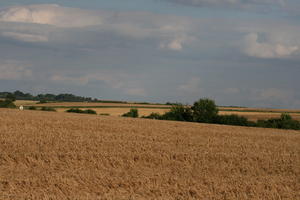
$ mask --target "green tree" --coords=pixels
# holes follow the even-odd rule
[[[191,109],[192,108],[194,121],[198,122],[209,123],[213,123],[218,115],[218,109],[214,101],[206,98],[207,99],[200,99],[199,101],[195,102]]]
[[[139,116],[138,111],[138,109],[130,109],[130,111],[129,112],[122,115],[124,117],[128,117],[137,118]]]
[[[13,102],[16,100],[15,96],[11,93],[7,93],[7,94],[4,101],[0,100],[0,108],[16,108],[16,106]]]
[[[166,113],[161,117],[166,120],[183,121],[193,121],[193,116],[191,108],[188,107],[181,104],[176,104],[178,105],[173,105],[170,111]]]
[[[7,94],[5,101],[12,102],[14,102],[16,99],[15,95],[11,93]]]

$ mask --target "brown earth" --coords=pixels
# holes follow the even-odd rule
[[[53,113],[38,111],[24,111],[0,109],[0,199],[8,200],[13,199],[75,199],[81,200],[108,199],[114,200],[169,199],[183,200],[194,199],[217,200],[235,199],[294,200],[300,199],[300,132],[282,130],[227,126],[127,118],[61,113]]]

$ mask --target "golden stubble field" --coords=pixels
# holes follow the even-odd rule
[[[87,109],[91,109],[97,112],[97,114],[101,115],[102,114],[108,114],[111,116],[121,116],[125,113],[129,112],[130,110],[130,108],[82,108],[83,110]],[[154,112],[155,113],[163,114],[169,111],[169,109],[148,108],[138,108],[138,112],[140,117],[144,116],[148,116],[152,113]],[[59,108],[58,107],[57,112],[65,112],[69,109],[62,108]]]
[[[196,199],[210,200],[241,199],[248,200],[252,199],[277,200],[285,199],[294,200],[300,200],[300,131],[294,131],[226,126],[127,118],[61,113],[52,113],[37,111],[24,111],[0,109],[0,199],[10,200],[21,199],[73,199],[83,200],[88,199],[127,200],[158,199],[162,200],[171,199],[181,200]]]
[[[234,111],[220,111],[219,114],[222,115],[229,115],[233,114],[246,117],[247,119],[251,121],[264,120],[274,118],[280,118],[281,114],[282,113],[262,112],[250,112],[242,111],[244,112]],[[290,113],[293,119],[300,121],[300,113]]]
[[[119,108],[126,107],[140,107],[159,108],[169,108],[172,106],[166,105],[147,104],[129,103],[102,103],[84,102],[61,102],[49,103],[37,104],[34,102],[31,104],[35,106],[52,107],[79,107],[102,107],[121,107]]]
[[[139,116],[147,116],[152,113],[156,113],[163,114],[170,110],[171,106],[167,105],[146,104],[120,103],[100,103],[78,102],[63,102],[51,103],[39,104],[35,101],[25,101],[20,100],[16,101],[17,106],[23,105],[28,106],[33,105],[31,106],[46,107],[54,107],[59,112],[64,112],[69,109],[73,107],[80,107],[80,109],[91,109],[95,110],[99,114],[108,114],[112,116],[120,116],[125,113],[129,112],[130,108],[137,108],[139,112]],[[274,118],[279,118],[281,114],[285,112],[290,114],[294,119],[300,121],[300,110],[282,109],[277,109],[255,108],[223,107],[219,107],[219,114],[224,115],[224,114],[228,115],[233,114],[246,117],[250,121],[264,120]]]

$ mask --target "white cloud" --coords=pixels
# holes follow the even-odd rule
[[[34,34],[21,33],[13,32],[2,32],[1,35],[5,37],[11,38],[13,39],[22,41],[27,42],[46,42],[48,41],[48,37],[46,36]]]
[[[285,58],[291,56],[298,51],[300,46],[296,45],[288,45],[283,43],[277,42],[258,42],[258,34],[256,33],[251,33],[247,35],[246,36],[244,40],[245,44],[243,51],[249,56],[261,58]]]
[[[179,38],[177,39],[176,39],[170,42],[163,42],[160,44],[160,48],[163,49],[167,49],[177,51],[181,51],[183,47],[182,45],[183,45],[184,40],[180,38]]]
[[[76,38],[77,42],[83,41],[96,40],[96,38],[87,38],[81,35],[84,33],[91,33],[99,40],[102,34],[106,37],[115,37],[124,41],[131,39],[141,42],[148,41],[148,46],[150,40],[155,41],[161,48],[178,51],[183,49],[183,44],[193,37],[190,35],[191,25],[190,21],[183,17],[160,15],[147,12],[118,12],[98,10],[93,11],[81,9],[64,7],[53,4],[41,4],[37,5],[15,6],[0,10],[0,35],[14,39],[29,42],[49,42],[51,37],[51,41],[61,40],[65,43],[70,39],[69,35],[75,35],[80,32],[80,38]]]
[[[32,70],[26,66],[16,61],[9,60],[7,61],[2,61],[0,64],[0,80],[19,80],[28,79],[32,77]]]
[[[0,21],[7,22],[14,22],[29,23],[49,25],[53,25],[59,27],[82,27],[102,24],[102,18],[99,16],[94,14],[93,12],[80,9],[72,8],[61,7],[55,4],[43,4],[39,5],[16,6],[0,11]]]

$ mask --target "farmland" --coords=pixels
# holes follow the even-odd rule
[[[223,115],[237,114],[236,115],[247,117],[246,118],[251,121],[264,120],[274,118],[279,118],[281,114],[281,112],[264,112],[260,111],[256,112],[238,111],[220,111],[220,114]],[[293,113],[291,111],[290,115],[294,118],[293,119],[300,121],[300,113]]]
[[[138,108],[140,116],[145,116],[150,114],[154,112],[155,113],[163,114],[169,111],[171,107],[170,105],[152,104],[125,103],[100,103],[78,102],[63,102],[51,103],[39,104],[35,101],[19,101],[19,100],[15,102],[18,105],[32,106],[41,107],[51,107],[56,108],[58,112],[64,112],[69,109],[72,108],[91,109],[95,110],[99,114],[108,114],[112,116],[120,116],[130,110],[130,108]],[[245,117],[251,121],[264,120],[272,118],[278,118],[283,113],[288,113],[296,120],[300,121],[300,110],[278,109],[251,108],[227,107],[219,107],[220,113],[222,115],[234,114]]]
[[[239,127],[141,119],[124,118],[107,116],[85,115],[65,113],[52,113],[37,111],[23,111],[4,109],[0,109],[0,199],[131,199],[300,199],[300,156],[300,132],[283,130]]]

